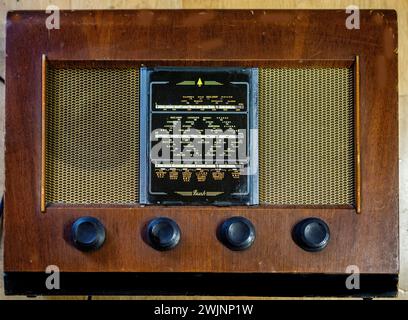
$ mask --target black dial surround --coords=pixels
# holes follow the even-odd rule
[[[142,67],[141,72],[141,113],[148,119],[140,126],[140,136],[143,137],[140,144],[141,181],[140,186],[140,204],[177,205],[192,204],[197,205],[247,205],[258,204],[258,182],[256,153],[257,137],[251,129],[257,129],[257,100],[256,91],[258,75],[256,68],[226,67]]]

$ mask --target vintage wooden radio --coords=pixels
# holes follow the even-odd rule
[[[205,294],[228,295],[395,295],[398,277],[398,139],[397,20],[395,11],[358,11],[359,28],[347,26],[347,11],[199,10],[137,10],[133,11],[55,11],[54,28],[49,26],[49,13],[37,11],[10,12],[7,19],[5,251],[4,256],[5,284],[7,294]],[[58,286],[48,288],[47,279],[53,274],[60,279]]]

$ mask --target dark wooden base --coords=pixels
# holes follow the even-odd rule
[[[4,275],[6,295],[148,295],[198,295],[239,296],[284,296],[288,297],[303,296],[343,296],[366,297],[395,297],[397,293],[398,275],[392,274],[360,274],[360,290],[348,290],[345,285],[347,274],[290,274],[218,273],[105,273],[60,273],[60,290],[48,290],[45,285],[48,274],[36,272],[9,272]]]

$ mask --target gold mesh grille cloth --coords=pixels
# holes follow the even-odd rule
[[[265,68],[259,70],[259,177],[260,203],[280,205],[354,205],[354,107],[353,70],[348,68]]]
[[[139,69],[81,68],[47,68],[46,97],[46,175],[45,186],[47,203],[93,204],[106,203],[118,204],[123,203],[134,203],[138,201],[139,157]]]

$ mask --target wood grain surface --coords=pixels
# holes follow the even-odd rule
[[[200,2],[200,7],[222,7],[259,8],[274,7],[278,8],[287,7],[291,8],[302,7],[317,7],[322,8],[322,4],[314,1],[304,1],[300,2],[290,1],[255,1],[251,2],[247,1],[221,1],[216,5],[212,2]],[[366,7],[398,8],[399,22],[399,28],[400,38],[406,38],[407,34],[406,22],[407,12],[407,4],[402,1],[355,1],[356,3]],[[92,8],[96,7],[101,8],[107,8],[111,7],[116,8],[123,6],[123,1],[98,1],[98,5],[93,1],[53,1],[64,8]],[[129,8],[148,7],[190,7],[195,5],[192,1],[174,1],[170,3],[166,2],[154,1],[147,2],[143,1],[129,1],[124,5]],[[25,1],[5,1],[7,8],[32,8],[43,8],[49,3],[46,1],[40,1],[35,4]],[[330,1],[324,3],[324,6],[333,8],[338,7],[343,9],[349,3],[346,1]],[[407,87],[406,74],[400,72],[400,94],[408,93]],[[400,60],[406,52],[403,48],[407,45],[400,43],[399,54]],[[400,65],[400,71],[403,65],[405,65],[406,59]],[[402,96],[402,103],[408,101]],[[374,220],[378,218],[376,214]],[[348,212],[343,215],[349,215]]]

